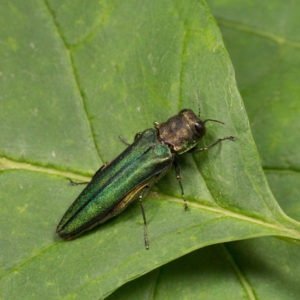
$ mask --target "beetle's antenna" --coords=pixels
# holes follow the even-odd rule
[[[198,109],[198,116],[200,119],[200,114],[201,110],[200,105],[199,96],[197,91],[195,87],[194,90],[196,98]]]
[[[224,125],[225,123],[221,121],[213,119],[207,119],[203,121],[203,125],[204,124],[208,121],[216,122],[221,124]]]

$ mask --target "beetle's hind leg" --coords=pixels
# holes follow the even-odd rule
[[[139,202],[142,214],[144,225],[144,239],[145,247],[148,251],[149,247],[149,242],[148,238],[147,225],[145,213],[142,200],[149,190],[149,186],[146,186],[138,197]]]
[[[88,181],[84,182],[76,182],[69,178],[66,178],[69,180],[70,184],[74,186],[79,185],[86,184],[90,183]],[[110,163],[105,163],[105,164],[101,166],[99,170],[94,174],[93,178],[107,167]]]
[[[184,201],[185,211],[189,210],[188,209],[187,201],[186,200],[184,194],[184,192],[181,180],[181,173],[179,164],[174,160],[174,165],[176,174],[176,178],[179,184],[181,191],[182,197]]]

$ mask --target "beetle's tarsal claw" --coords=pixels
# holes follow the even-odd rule
[[[225,137],[224,138],[224,139],[233,140],[237,139],[236,138],[235,136],[227,136]]]
[[[186,202],[185,203],[185,207],[184,208],[186,212],[188,210],[188,206]]]
[[[71,185],[75,186],[76,184],[77,183],[72,180],[73,179],[68,178],[67,179]]]

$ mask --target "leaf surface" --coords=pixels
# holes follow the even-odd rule
[[[2,214],[1,223],[1,274],[0,290],[4,298],[56,299],[61,298],[102,298],[124,283],[176,258],[206,245],[266,235],[276,235],[300,239],[299,223],[285,216],[272,196],[263,174],[242,101],[237,90],[232,66],[222,41],[220,33],[205,3],[201,1],[152,1],[148,3],[137,1],[90,1],[83,5],[81,1],[14,1],[1,4],[1,52],[5,55],[0,67],[2,96],[0,113],[1,127],[0,148],[2,169],[0,190]],[[200,153],[181,159],[183,182],[190,209],[185,212],[173,171],[164,179],[144,203],[149,226],[150,250],[146,251],[143,244],[142,219],[137,204],[133,205],[119,217],[71,242],[63,242],[56,237],[54,231],[59,219],[82,188],[69,186],[65,177],[77,179],[89,178],[103,162],[110,161],[125,148],[118,139],[119,134],[131,141],[136,132],[152,126],[153,121],[161,122],[185,107],[196,109],[194,89],[199,91],[203,118],[215,118],[226,122],[226,127],[211,123],[203,143],[208,144],[222,136],[232,134],[238,137],[235,142],[227,142],[205,154]]]

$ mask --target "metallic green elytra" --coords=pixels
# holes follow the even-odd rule
[[[221,122],[213,119],[209,119],[202,121],[189,109],[184,109],[164,123],[155,123],[155,128],[151,128],[137,134],[133,143],[126,148],[120,155],[111,162],[104,165],[97,171],[91,180],[66,212],[58,225],[56,230],[60,237],[67,239],[71,239],[119,214],[134,200],[138,198],[141,208],[144,221],[144,236],[146,249],[149,247],[145,215],[142,203],[143,198],[149,190],[149,188],[163,176],[170,168],[174,163],[177,176],[176,177],[180,185],[186,209],[187,207],[181,183],[180,170],[175,157],[186,152],[197,151],[205,151],[223,140],[235,138],[232,136],[227,136],[204,148],[198,148],[197,145],[206,132],[205,123],[208,121]]]

